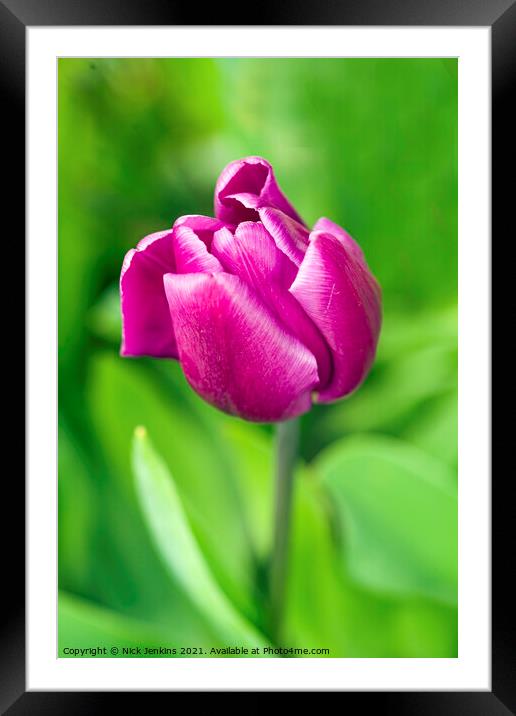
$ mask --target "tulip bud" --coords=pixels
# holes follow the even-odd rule
[[[191,386],[209,403],[228,413],[258,422],[273,422],[291,419],[309,410],[313,399],[327,403],[349,394],[363,381],[373,362],[381,325],[381,289],[368,267],[360,247],[342,228],[323,217],[310,232],[279,188],[269,163],[256,156],[228,164],[217,182],[215,193],[215,218],[194,215],[178,218],[171,230],[149,235],[125,256],[120,282],[123,327],[122,356],[152,356],[178,359]]]

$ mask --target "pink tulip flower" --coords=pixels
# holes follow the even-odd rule
[[[270,163],[257,156],[229,163],[215,185],[215,218],[193,215],[180,217],[171,229],[149,235],[125,255],[120,281],[123,328],[121,355],[178,359],[191,387],[208,402],[226,412],[251,421],[273,422],[291,419],[309,410],[314,400],[325,404],[348,395],[364,381],[374,359],[381,323],[381,290],[366,262],[362,250],[345,230],[325,217],[318,220],[310,232],[278,186]]]

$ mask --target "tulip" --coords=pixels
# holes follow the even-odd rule
[[[149,356],[179,360],[188,382],[206,401],[226,412],[251,421],[275,422],[288,420],[308,411],[314,402],[327,403],[346,396],[362,383],[373,362],[381,325],[381,291],[359,246],[344,229],[326,218],[318,219],[311,232],[278,186],[271,165],[259,156],[230,163],[220,175],[215,188],[215,218],[195,215],[179,217],[171,229],[149,235],[125,256],[120,281],[123,327],[122,356]]]
[[[193,215],[178,218],[171,229],[149,235],[127,253],[122,268],[120,284],[123,325],[121,355],[178,359],[189,383],[206,401],[226,412],[251,421],[278,422],[273,549],[269,563],[269,597],[270,633],[279,642],[285,596],[289,525],[298,439],[298,421],[294,419],[311,408],[313,401],[328,403],[348,395],[362,383],[373,362],[381,325],[381,292],[360,247],[342,227],[322,217],[310,231],[278,186],[271,165],[258,156],[230,163],[222,172],[215,187],[215,218]]]

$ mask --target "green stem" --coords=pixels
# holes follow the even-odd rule
[[[290,517],[292,504],[294,469],[297,456],[299,437],[299,420],[295,419],[287,422],[278,423],[276,427],[275,503],[273,551],[270,566],[270,593],[271,627],[272,635],[277,642],[281,635],[285,596],[287,569],[289,531]]]

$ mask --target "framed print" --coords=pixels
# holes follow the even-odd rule
[[[6,484],[14,519],[8,537],[14,559],[2,644],[2,706],[9,714],[91,712],[129,691],[131,700],[149,697],[138,692],[224,692],[333,691],[346,702],[364,698],[390,713],[516,713],[514,621],[507,597],[507,560],[511,542],[508,487],[491,476],[491,236],[511,202],[502,171],[508,160],[513,117],[503,104],[514,86],[516,6],[391,6],[301,7],[288,18],[264,8],[263,23],[191,25],[186,8],[139,3],[44,6],[11,0],[0,5],[5,135],[21,150],[8,166],[13,205],[26,192],[27,359],[27,430],[25,504],[21,479]],[[26,174],[19,158],[26,145]]]

